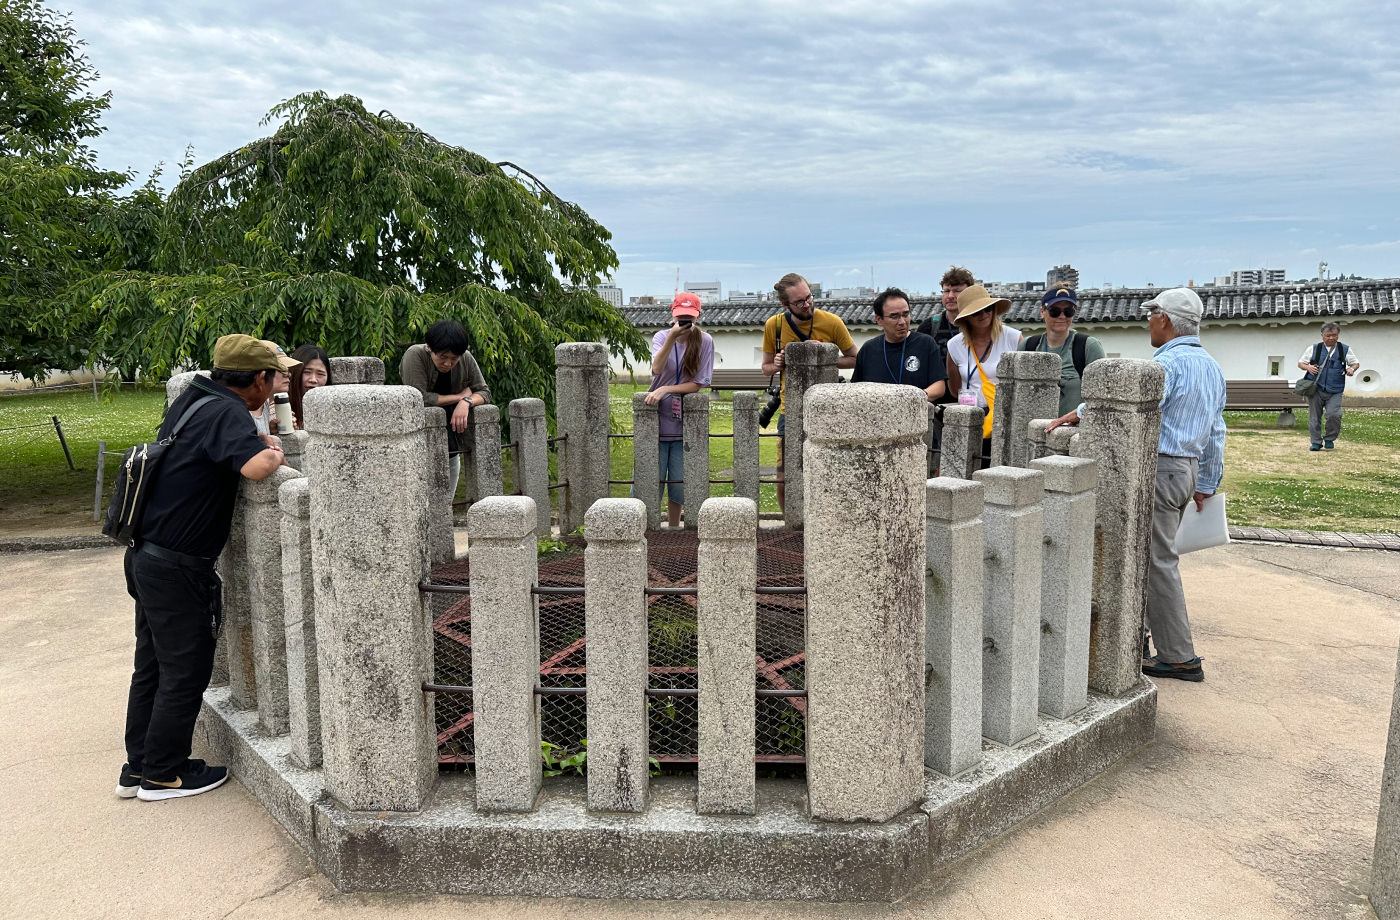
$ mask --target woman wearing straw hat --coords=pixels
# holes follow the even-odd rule
[[[1012,306],[1008,299],[991,297],[982,285],[972,285],[958,295],[958,309],[955,325],[961,331],[948,342],[947,371],[949,392],[958,394],[958,404],[980,406],[986,412],[983,429],[982,467],[988,466],[995,394],[998,381],[996,368],[1002,354],[1018,349],[1022,336],[1018,330],[1002,326],[1001,318]]]

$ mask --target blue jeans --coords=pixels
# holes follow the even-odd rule
[[[669,501],[679,504],[684,504],[683,467],[683,440],[670,441],[659,441],[659,477],[662,482],[660,494],[664,498],[669,492]],[[671,481],[668,486],[666,479]]]

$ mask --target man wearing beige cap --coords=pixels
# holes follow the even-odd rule
[[[273,390],[276,374],[289,370],[289,360],[250,335],[226,335],[216,342],[211,377],[197,377],[167,412],[158,437],[169,442],[155,480],[144,487],[150,489],[135,544],[126,553],[124,565],[128,591],[135,601],[135,660],[128,701],[125,738],[127,757],[116,790],[117,796],[152,801],[196,795],[224,784],[228,770],[189,758],[194,725],[212,670],[216,640],[222,617],[221,583],[213,568],[228,539],[240,478],[262,480],[284,463],[280,449],[258,435],[248,411],[263,404]],[[189,412],[177,437],[171,433]]]

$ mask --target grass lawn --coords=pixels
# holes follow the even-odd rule
[[[1299,413],[1296,429],[1278,429],[1274,412],[1229,412],[1224,490],[1229,496],[1232,524],[1321,530],[1394,531],[1400,528],[1400,410],[1347,409],[1336,451],[1309,452],[1305,413]],[[96,403],[88,392],[0,396],[0,428],[48,423],[54,414],[60,419],[78,470],[69,471],[52,427],[0,432],[0,533],[94,530],[91,515],[98,440],[105,440],[113,451],[151,438],[160,419],[164,400],[163,386],[122,391]],[[631,434],[631,396],[645,387],[619,383],[611,388],[613,433]],[[612,439],[610,479],[631,479],[632,441]],[[728,478],[732,463],[732,438],[713,439],[710,464],[712,478]],[[711,429],[716,433],[732,433],[732,405],[725,397],[711,403]],[[768,479],[776,462],[776,438],[760,440],[760,462]],[[761,510],[777,512],[775,487],[761,485]],[[732,495],[732,485],[714,484],[712,495]],[[627,496],[629,486],[613,485],[612,495]]]

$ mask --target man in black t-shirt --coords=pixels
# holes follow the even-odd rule
[[[939,346],[931,336],[911,331],[910,308],[907,293],[891,287],[875,297],[873,306],[877,322],[884,334],[865,343],[858,351],[852,381],[912,385],[924,390],[929,402],[935,402],[944,395],[946,388],[946,369]]]
[[[249,412],[271,396],[277,371],[289,372],[299,365],[250,336],[230,335],[217,340],[211,378],[198,377],[168,409],[159,437],[166,438],[184,412],[197,401],[208,396],[167,449],[141,518],[138,543],[125,554],[124,566],[128,591],[135,601],[136,656],[129,694],[125,737],[127,756],[116,790],[117,796],[152,801],[200,794],[225,783],[228,770],[189,758],[194,726],[211,674],[222,610],[221,583],[213,567],[228,540],[240,478],[263,480],[284,462],[279,447],[258,435]]]

